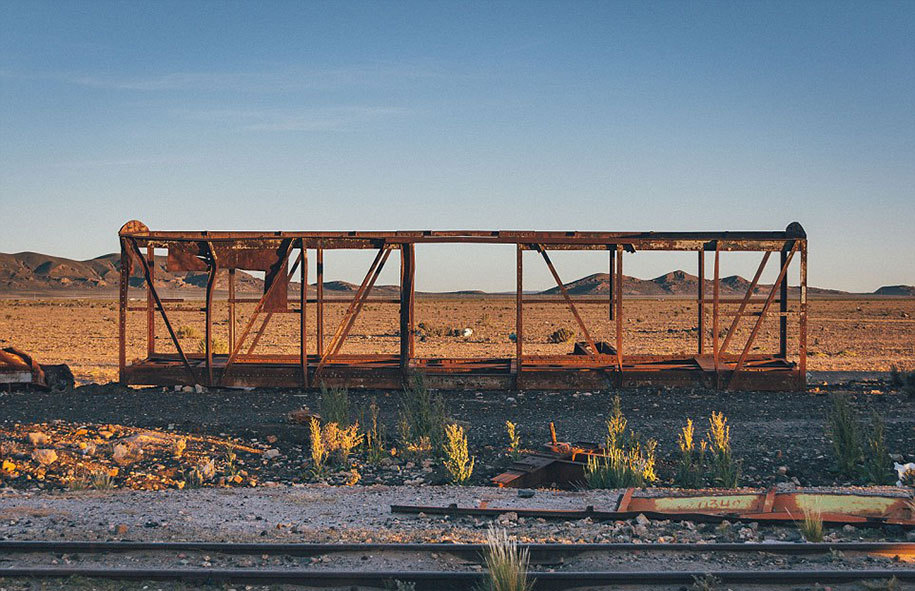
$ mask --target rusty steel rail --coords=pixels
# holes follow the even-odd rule
[[[770,390],[804,390],[806,383],[807,235],[797,222],[778,232],[558,232],[514,231],[264,232],[194,232],[152,231],[139,221],[130,221],[120,229],[119,375],[121,383],[143,385],[180,385],[199,382],[208,385],[305,387],[335,386],[398,389],[420,375],[430,388],[521,389],[599,389],[611,386],[700,384],[713,387]],[[516,246],[515,333],[514,356],[498,358],[423,358],[414,354],[416,245],[449,244],[504,244]],[[684,251],[697,253],[699,279],[696,297],[698,337],[695,350],[672,355],[624,352],[623,259],[642,251]],[[156,287],[156,249],[166,250],[166,268],[173,272],[207,272],[203,353],[185,352],[173,328],[165,304],[176,301],[162,298]],[[586,342],[579,355],[526,355],[523,305],[543,302],[566,304]],[[325,250],[373,250],[377,253],[328,343],[325,322],[325,304],[340,299],[324,297]],[[398,354],[349,354],[341,351],[366,301],[400,303]],[[548,252],[604,250],[608,256],[610,292],[606,298],[576,298],[568,293]],[[723,252],[762,252],[762,260],[745,297],[720,298],[719,266]],[[297,355],[264,355],[255,351],[272,317],[284,313],[299,314]],[[560,297],[526,296],[522,288],[525,250],[539,254],[557,285]],[[127,319],[132,311],[146,312],[146,358],[127,364]],[[397,250],[400,254],[399,298],[371,298],[371,292],[386,261]],[[595,341],[577,306],[588,302],[607,305],[607,328],[614,331],[612,343]],[[788,316],[788,270],[799,259],[796,348],[789,359]],[[213,307],[224,304],[229,308],[229,354],[213,352]],[[264,295],[259,298],[238,298],[235,290],[238,269],[264,272]],[[766,353],[753,351],[757,335],[767,318],[778,318],[778,350]],[[780,253],[779,274],[765,297],[752,297],[767,263],[774,252]],[[145,306],[129,306],[130,277],[140,275],[146,290]],[[739,303],[723,342],[719,343],[720,306]],[[156,351],[157,312],[167,331],[174,352]],[[317,277],[315,297],[308,297],[308,250],[314,251]],[[756,316],[746,342],[735,344],[735,333],[741,319]],[[228,299],[215,298],[216,274],[228,270]],[[237,303],[255,303],[254,309],[237,335]],[[713,295],[706,294],[706,255],[714,254]],[[315,343],[308,342],[308,305],[315,304]],[[299,266],[300,297],[289,298],[289,286]],[[707,306],[712,306],[711,338],[707,335]],[[254,336],[247,348],[243,346],[252,329]],[[762,308],[749,313],[750,304]]]
[[[177,569],[151,568],[15,567],[0,569],[0,578],[30,578],[39,579],[76,577],[139,581],[180,581],[198,583],[296,584],[317,587],[361,586],[383,588],[397,581],[413,583],[418,590],[464,590],[486,583],[486,572],[405,570],[397,571],[344,571],[309,569],[225,569],[203,568]],[[667,584],[691,584],[698,578],[713,577],[724,584],[747,583],[758,585],[783,585],[805,583],[839,583],[894,579],[900,582],[915,582],[915,569],[892,569],[844,570],[786,570],[662,571],[572,571],[528,572],[529,578],[533,580],[532,588],[538,591],[621,584],[632,586]]]
[[[237,555],[263,555],[310,556],[345,553],[431,553],[456,555],[469,560],[480,560],[487,545],[476,543],[271,543],[94,541],[0,540],[0,552],[15,554],[30,553],[93,553],[98,554],[140,552],[201,552]],[[863,553],[888,557],[915,558],[915,542],[834,542],[812,543],[780,542],[750,543],[649,543],[644,544],[622,543],[518,543],[519,548],[528,551],[532,561],[537,562],[585,553],[622,553],[643,552],[750,553],[757,552],[794,555],[814,555],[840,551],[844,553]]]

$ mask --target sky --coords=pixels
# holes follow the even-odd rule
[[[885,284],[915,284],[915,7],[913,2],[229,2],[0,2],[0,252],[34,251],[85,260],[117,249],[117,228],[132,218],[160,230],[347,230],[492,229],[652,231],[780,230],[796,219],[810,238],[810,285],[869,292]],[[418,249],[417,289],[514,289],[513,248],[429,247]],[[626,274],[649,278],[677,268],[696,273],[695,254],[640,253],[626,257]],[[562,253],[553,258],[564,281],[607,270],[606,255]],[[327,278],[360,281],[372,253],[328,253]],[[753,275],[758,255],[722,258],[722,274]],[[553,281],[543,263],[530,258],[524,289],[548,288]],[[396,282],[396,263],[379,282]]]

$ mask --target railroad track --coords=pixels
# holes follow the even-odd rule
[[[396,580],[414,582],[417,589],[466,589],[485,580],[485,572],[465,570],[333,570],[326,568],[190,568],[152,567],[126,568],[22,565],[7,567],[0,565],[0,578],[27,578],[38,579],[78,577],[139,581],[227,582],[246,584],[295,584],[319,587],[357,586],[382,588]],[[218,543],[214,542],[172,542],[10,541],[0,541],[0,556],[9,557],[27,554],[210,553],[227,555],[318,556],[338,554],[415,554],[418,558],[434,554],[457,556],[474,564],[480,563],[485,546],[478,544],[413,543],[409,544]],[[578,587],[621,584],[632,585],[690,585],[696,577],[712,575],[724,584],[747,583],[758,585],[781,585],[807,583],[835,583],[896,578],[900,582],[915,583],[914,566],[885,569],[744,570],[584,571],[563,570],[531,571],[537,590],[568,589]],[[640,554],[661,552],[699,555],[762,553],[781,555],[852,554],[859,553],[888,557],[915,564],[915,543],[879,542],[840,543],[650,544],[611,543],[607,544],[520,544],[531,553],[532,567],[561,563],[563,558],[580,554]]]

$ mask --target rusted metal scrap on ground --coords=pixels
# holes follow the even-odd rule
[[[582,509],[555,509],[489,506],[484,500],[478,507],[403,505],[391,505],[391,512],[433,515],[466,516],[496,516],[507,513],[513,513],[520,517],[570,520],[591,519],[597,521],[627,520],[642,515],[650,519],[703,522],[731,521],[792,524],[803,519],[805,511],[820,510],[824,525],[834,526],[849,524],[862,527],[874,527],[888,525],[915,527],[915,504],[911,491],[904,489],[890,490],[831,490],[827,492],[814,489],[783,491],[775,489],[718,489],[698,490],[676,489],[637,489],[629,488],[622,494],[616,506],[604,508],[586,507]]]
[[[317,387],[321,385],[397,389],[419,374],[431,388],[518,389],[596,389],[614,386],[699,384],[732,389],[788,390],[805,388],[807,315],[807,236],[800,224],[792,223],[782,232],[567,232],[505,231],[291,232],[196,232],[152,231],[139,221],[130,221],[120,229],[119,379],[125,384]],[[462,244],[515,245],[515,351],[511,357],[425,358],[414,355],[415,250],[425,244]],[[694,350],[675,355],[627,352],[624,341],[623,259],[645,251],[696,252],[699,278],[696,296],[698,336]],[[168,271],[207,271],[204,352],[190,352],[182,347],[169,316],[176,300],[164,300],[155,287],[156,250],[166,250]],[[525,354],[524,303],[549,302],[567,305],[584,340],[566,355]],[[375,256],[336,330],[325,334],[324,311],[332,302],[323,294],[325,250],[375,250]],[[344,353],[340,352],[367,301],[400,304],[400,354]],[[550,251],[605,251],[608,258],[610,294],[600,298],[575,298],[568,293],[550,257]],[[719,261],[726,252],[762,252],[761,262],[743,298],[720,298]],[[297,355],[259,354],[254,351],[271,317],[288,312],[300,318]],[[229,315],[228,354],[214,354],[212,343],[216,273],[228,269],[228,298],[223,300]],[[557,285],[559,296],[523,294],[524,252],[533,252],[546,265]],[[608,343],[594,341],[577,308],[583,304],[605,303],[615,339]],[[401,280],[399,298],[369,298],[385,262],[399,252]],[[145,359],[127,364],[128,312],[142,312],[147,326]],[[238,269],[264,272],[264,294],[258,299],[237,298],[234,290]],[[756,351],[756,338],[767,316],[778,320],[778,349],[769,353]],[[140,269],[146,291],[145,306],[129,305],[130,275]],[[760,278],[773,252],[780,256],[778,278],[757,297]],[[799,259],[799,294],[795,310],[789,312],[788,270]],[[171,342],[168,353],[156,349],[156,318],[160,316]],[[795,360],[789,360],[788,317],[797,317]],[[316,295],[309,296],[308,256],[316,258]],[[738,344],[735,331],[743,319],[753,326],[745,342]],[[705,264],[713,255],[712,294],[707,293]],[[238,303],[256,304],[247,319],[237,319]],[[309,305],[313,305],[316,339],[308,342]],[[289,286],[297,272],[301,288],[298,297],[289,298]],[[727,327],[722,320],[725,307],[734,311]]]
[[[8,348],[0,349],[0,384],[23,386],[29,386],[47,389],[68,389],[74,386],[74,378],[68,366],[64,365],[41,365],[30,355],[9,346]]]

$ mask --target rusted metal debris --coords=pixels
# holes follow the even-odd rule
[[[824,492],[813,490],[780,491],[776,489],[720,489],[698,490],[630,489],[622,494],[616,506],[604,509],[588,506],[580,510],[562,510],[516,507],[493,507],[484,502],[478,507],[403,505],[391,505],[391,511],[395,513],[460,516],[496,516],[507,513],[513,513],[520,517],[569,520],[591,519],[595,521],[627,520],[642,515],[650,519],[681,521],[708,522],[732,521],[770,523],[794,523],[803,519],[805,510],[820,510],[825,525],[836,526],[849,524],[861,527],[877,527],[887,525],[915,527],[915,511],[911,492],[901,489],[898,493],[859,491],[846,491]]]
[[[74,384],[74,378],[68,366],[64,365],[41,365],[28,354],[11,347],[0,350],[0,384],[36,387],[46,389],[62,390],[72,388]]]
[[[130,221],[120,229],[119,380],[125,384],[151,385],[272,386],[299,387],[335,386],[398,389],[420,374],[430,388],[521,389],[597,389],[615,386],[699,384],[719,388],[773,390],[803,389],[806,383],[807,269],[807,235],[796,221],[780,232],[569,232],[491,231],[303,232],[192,232],[152,231],[139,221]],[[514,244],[516,248],[515,355],[503,358],[425,358],[414,356],[415,246],[436,243]],[[624,349],[623,258],[647,251],[696,251],[699,271],[696,350],[677,354],[630,353]],[[537,296],[536,301],[566,304],[584,338],[569,355],[530,355],[524,353],[524,302],[533,300],[522,293],[524,251],[538,252],[555,280],[561,295],[556,297]],[[611,289],[607,298],[608,321],[615,331],[614,342],[595,342],[577,309],[577,299],[569,295],[548,252],[560,250],[600,250],[608,253]],[[207,271],[206,303],[202,311],[206,328],[204,353],[185,351],[175,333],[166,304],[155,287],[155,249],[166,249],[169,271]],[[338,328],[325,334],[324,250],[367,249],[377,251]],[[341,350],[366,302],[400,303],[400,354],[343,354]],[[745,296],[735,300],[719,298],[719,263],[723,252],[762,252],[760,266]],[[258,354],[254,351],[273,314],[296,313],[300,319],[297,355]],[[228,310],[229,314],[229,354],[214,354],[212,334],[216,272],[229,270]],[[264,271],[266,290],[247,319],[237,319],[237,303],[248,301],[235,296],[235,272],[239,269]],[[129,312],[144,312],[146,325],[146,358],[127,364],[127,325]],[[369,298],[385,262],[400,252],[400,293],[398,298]],[[776,317],[779,327],[779,349],[766,353],[754,350],[755,339],[766,317]],[[774,251],[780,255],[779,275],[764,297],[753,297],[763,270]],[[129,277],[135,269],[143,275],[147,292],[145,306],[129,306]],[[789,314],[787,272],[795,258],[800,260],[797,311]],[[174,352],[156,351],[157,315],[164,325]],[[739,304],[724,337],[719,340],[721,306]],[[796,361],[789,360],[788,317],[797,316]],[[317,259],[316,296],[310,298],[307,262],[310,250]],[[714,254],[713,297],[705,294],[705,261]],[[753,322],[749,338],[738,345],[735,339],[737,325],[746,318]],[[308,343],[308,304],[314,304],[317,342]],[[289,298],[288,287],[297,274],[302,290],[297,298]],[[707,337],[707,307],[712,306],[711,339]],[[763,306],[752,313],[746,310],[749,305]],[[238,333],[237,320],[244,324]]]

